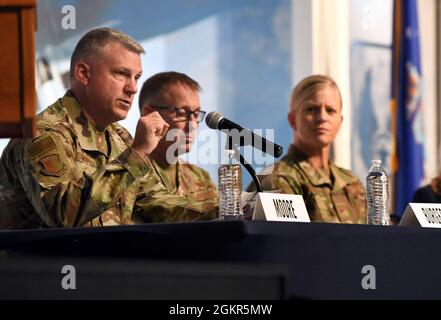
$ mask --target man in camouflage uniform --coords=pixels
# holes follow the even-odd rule
[[[294,141],[285,157],[273,167],[267,168],[261,173],[263,190],[277,190],[283,193],[298,194],[303,196],[311,221],[337,223],[366,223],[366,199],[364,187],[359,180],[348,170],[338,167],[329,160],[330,146],[334,140],[343,120],[341,111],[342,107],[340,92],[337,85],[329,76],[315,75],[304,79],[293,90],[288,120],[294,132]]]
[[[207,172],[192,164],[186,163],[177,157],[190,151],[199,122],[204,118],[205,112],[201,111],[199,97],[200,85],[185,74],[174,72],[163,72],[155,75],[146,80],[140,92],[139,101],[141,115],[145,116],[157,110],[169,125],[167,137],[161,140],[150,156],[154,173],[148,175],[141,181],[140,194],[135,205],[134,216],[146,222],[188,221],[213,219],[217,217],[218,207],[218,197],[216,189]]]
[[[26,228],[88,226],[126,224],[132,223],[132,210],[137,195],[140,179],[152,169],[148,156],[166,133],[168,126],[157,112],[139,118],[135,138],[131,138],[129,132],[115,122],[126,117],[137,89],[137,82],[142,72],[140,56],[144,51],[140,45],[127,35],[109,28],[91,30],[79,41],[72,56],[70,74],[71,88],[64,96],[37,116],[37,136],[32,140],[12,139],[2,155],[0,166],[0,228]]]

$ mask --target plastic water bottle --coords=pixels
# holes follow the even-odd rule
[[[243,212],[241,203],[242,187],[242,174],[240,165],[233,162],[234,150],[225,150],[228,157],[228,163],[220,166],[218,170],[218,187],[220,200],[219,203],[219,220],[238,220],[243,218]]]
[[[367,189],[367,195],[368,219],[367,223],[370,225],[389,225],[389,210],[388,206],[389,196],[389,182],[387,174],[385,170],[381,165],[381,160],[372,160],[372,165],[368,173],[366,181]]]

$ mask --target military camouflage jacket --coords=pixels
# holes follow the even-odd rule
[[[0,166],[0,228],[20,228],[89,226],[123,224],[133,223],[131,217],[140,179],[150,171],[149,161],[140,157],[130,146],[132,139],[129,133],[118,124],[112,124],[102,131],[97,130],[84,116],[76,99],[68,91],[65,96],[39,114],[36,121],[37,135],[33,140],[19,139],[11,139],[2,156]]]
[[[207,172],[200,168],[192,164],[186,163],[180,160],[175,164],[169,167],[167,171],[175,172],[175,176],[171,176],[151,158],[152,167],[155,172],[145,176],[141,181],[140,192],[134,208],[134,219],[146,222],[160,222],[183,221],[208,220],[217,218],[218,214],[218,195],[216,189]]]
[[[264,190],[279,190],[283,193],[298,194],[303,196],[311,221],[319,222],[340,223],[358,223],[362,224],[366,223],[366,199],[365,190],[359,179],[352,175],[350,171],[339,167],[331,163],[330,168],[331,177],[323,170],[317,170],[313,168],[302,153],[291,145],[288,154],[283,157],[282,160],[274,165],[272,173],[261,176],[262,186]]]

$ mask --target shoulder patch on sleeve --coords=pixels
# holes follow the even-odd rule
[[[61,160],[58,154],[51,154],[47,156],[42,158],[39,162],[41,165],[41,173],[47,175],[52,176],[59,177],[65,173],[66,171],[66,166]]]
[[[57,146],[55,142],[51,136],[44,136],[38,138],[33,141],[28,150],[29,158],[32,159],[36,158],[42,154],[56,148]]]

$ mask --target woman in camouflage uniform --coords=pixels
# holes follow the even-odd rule
[[[284,193],[299,194],[303,196],[311,221],[337,223],[366,223],[366,201],[365,190],[359,179],[348,170],[338,167],[330,161],[330,149],[343,121],[341,95],[338,87],[334,80],[327,76],[319,75],[313,75],[302,80],[294,89],[292,93],[288,121],[294,132],[294,141],[291,145],[287,154],[277,163],[263,172],[262,185],[265,190],[279,190]]]

